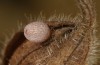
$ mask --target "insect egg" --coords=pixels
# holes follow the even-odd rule
[[[26,38],[27,39],[30,41],[37,43],[39,43],[43,42],[48,39],[50,35],[50,31],[49,27],[46,23],[42,22],[36,22],[38,21],[30,23],[29,24],[25,26],[24,31],[24,35]]]

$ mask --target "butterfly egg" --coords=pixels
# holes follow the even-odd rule
[[[29,23],[29,24],[25,26],[24,31],[24,35],[26,38],[27,39],[30,41],[37,43],[41,43],[47,40],[50,36],[50,31],[49,27],[46,23],[42,22],[31,22],[33,23]]]

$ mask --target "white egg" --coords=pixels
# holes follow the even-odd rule
[[[25,26],[24,30],[24,34],[27,40],[28,38],[28,40],[36,43],[40,43],[43,42],[49,38],[50,36],[50,30],[47,24],[43,22],[31,22],[33,23],[29,23],[29,24]]]

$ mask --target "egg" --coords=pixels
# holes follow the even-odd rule
[[[24,35],[26,38],[27,39],[30,41],[37,43],[41,43],[47,40],[50,36],[50,30],[49,26],[45,23],[44,22],[40,22],[36,21],[37,22],[33,22],[26,25],[24,29]]]

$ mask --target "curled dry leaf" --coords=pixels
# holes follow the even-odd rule
[[[24,33],[20,31],[16,33],[15,34],[8,44],[5,50],[3,60],[3,65],[92,65],[96,63],[91,62],[95,59],[91,60],[90,61],[91,57],[89,55],[89,50],[91,50],[91,44],[95,43],[94,42],[94,32],[93,34],[94,29],[93,25],[96,21],[96,15],[94,7],[92,0],[77,0],[77,3],[80,8],[81,12],[81,15],[74,18],[64,20],[60,21],[52,20],[50,21],[46,20],[41,22],[45,22],[49,27],[51,31],[51,35],[50,38],[46,40],[40,44],[36,44],[32,42],[27,40],[24,36]],[[63,19],[65,19],[64,17]]]

